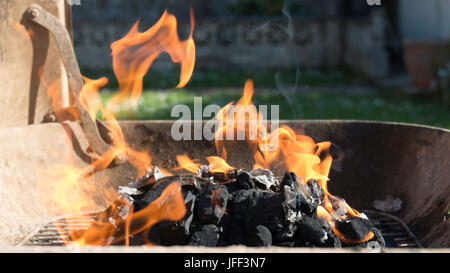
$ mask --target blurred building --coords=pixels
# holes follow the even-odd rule
[[[405,12],[405,6],[411,2],[422,3],[431,1],[410,0],[396,1],[382,1],[382,6],[371,6],[364,0],[200,0],[193,1],[117,0],[81,0],[81,6],[73,6],[73,18],[75,47],[81,66],[111,67],[110,44],[125,35],[138,18],[140,21],[140,30],[144,31],[157,21],[166,7],[179,18],[180,37],[185,37],[189,31],[189,2],[193,3],[196,21],[194,36],[197,48],[197,66],[209,67],[220,66],[230,67],[243,66],[272,67],[333,68],[347,66],[373,77],[384,77],[401,62],[401,33],[414,36],[421,29],[427,33],[434,26],[416,22],[408,7]],[[164,60],[156,64],[164,68]],[[411,24],[419,24],[418,29]],[[439,30],[443,33],[447,30]]]

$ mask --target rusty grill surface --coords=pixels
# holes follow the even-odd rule
[[[70,233],[77,230],[86,230],[93,223],[97,214],[96,212],[92,212],[84,214],[68,217],[63,217],[57,218],[39,227],[18,244],[20,246],[64,246],[66,242],[70,242]],[[372,222],[381,232],[386,242],[386,247],[403,248],[421,248],[423,247],[420,242],[405,223],[401,219],[389,214],[377,211],[365,210],[364,212]]]

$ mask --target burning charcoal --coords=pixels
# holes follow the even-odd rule
[[[273,241],[277,243],[278,244],[282,242],[288,242],[293,241],[294,235],[297,229],[296,225],[292,223],[286,223],[282,230],[273,235]]]
[[[347,208],[345,200],[337,196],[334,196],[337,198],[331,198],[329,199],[332,206],[333,211],[336,216],[343,216],[347,215]]]
[[[283,188],[283,195],[285,199],[284,204],[289,207],[293,210],[297,210],[297,192],[293,191],[291,187],[286,185]]]
[[[339,238],[339,237],[334,234],[330,225],[326,219],[322,218],[319,218],[317,219],[321,225],[323,229],[327,234],[328,239],[326,241],[323,245],[323,247],[336,248],[341,248],[342,246],[342,244]]]
[[[284,177],[283,178],[282,182],[280,184],[280,188],[283,189],[284,187],[285,186],[289,186],[290,188],[294,188],[296,184],[297,179],[298,181],[296,174],[292,172],[286,172]]]
[[[326,243],[328,239],[328,234],[323,228],[319,220],[309,216],[303,215],[302,219],[297,223],[297,227],[296,238],[298,243],[303,246],[307,246],[311,245],[318,246],[322,245]]]
[[[258,169],[254,169],[249,173],[252,175],[256,185],[261,187],[263,189],[269,189],[273,186],[277,185],[279,183],[278,182],[271,171],[266,169],[256,168]]]
[[[202,165],[198,168],[197,175],[200,177],[205,178],[209,177],[210,172],[209,167],[208,165]]]
[[[228,173],[216,172],[214,173],[212,173],[211,176],[212,176],[214,181],[223,182],[228,181],[230,179],[230,175],[229,177]]]
[[[206,224],[217,224],[226,211],[228,200],[230,197],[227,190],[226,186],[215,184],[207,184],[199,194],[198,199],[196,212],[199,219],[201,223]]]
[[[250,246],[263,246],[267,247],[272,245],[272,235],[269,229],[263,225],[259,225],[255,227],[255,230],[251,231],[250,230],[249,236],[247,240],[247,245]]]
[[[180,187],[182,184],[182,177],[180,176],[168,176],[170,177],[165,177],[158,180],[152,189],[147,191],[141,199],[137,200],[134,202],[135,208],[136,211],[147,206],[159,197],[166,187],[170,185],[171,183],[176,182],[180,183]]]
[[[294,241],[290,241],[288,242],[281,242],[274,244],[274,245],[282,247],[293,247],[295,246],[295,242]]]
[[[245,172],[241,172],[236,178],[237,182],[238,182],[242,189],[251,189],[255,188],[255,184],[253,180],[252,181],[252,177],[249,173]]]
[[[175,222],[171,221],[163,221],[153,225],[148,232],[148,240],[153,243],[164,246],[183,245],[187,244],[188,237],[183,227],[176,226]]]
[[[236,178],[232,178],[224,184],[227,188],[228,192],[232,195],[236,192],[242,190],[242,188],[240,184],[238,183],[237,182]]]
[[[297,208],[297,191],[292,191],[289,186],[285,185],[283,191],[284,201],[282,204],[283,209],[286,223],[284,228],[281,232],[277,233],[274,240],[279,242],[284,241],[292,241],[293,236],[297,228],[295,223],[301,220],[302,216],[301,212]]]
[[[82,230],[77,230],[73,231],[70,235],[73,240],[76,240],[82,238],[89,238],[90,243],[94,242],[101,245],[107,245],[113,243],[117,239],[118,235],[123,234],[125,225],[124,225],[132,209],[132,204],[130,200],[123,196],[119,196],[107,209],[97,214],[94,222],[90,225],[88,229]],[[103,231],[105,236],[99,236],[99,232],[101,230]]]
[[[248,208],[255,206],[261,199],[267,198],[275,194],[275,193],[269,191],[265,191],[254,189],[248,190],[240,190],[233,193],[233,196],[229,205],[229,209],[230,213],[235,217],[243,219],[247,212]]]
[[[373,240],[366,242],[356,245],[358,246],[356,247],[371,249],[381,249],[381,244],[377,241],[371,241]]]
[[[374,241],[379,242],[379,244],[383,247],[387,246],[386,245],[384,238],[381,233],[370,221],[364,213],[361,213],[361,218],[366,225],[369,229],[370,231],[374,233],[374,237],[369,241]]]
[[[100,222],[111,222],[111,220],[118,221],[125,221],[125,220],[128,216],[130,211],[131,211],[132,204],[130,200],[123,196],[119,196],[106,210],[101,212],[96,216],[96,220]]]
[[[370,230],[363,218],[357,217],[351,217],[342,220],[336,221],[336,227],[339,232],[340,232],[349,239],[353,241],[358,241],[362,240],[367,237],[368,233],[369,235]]]
[[[143,194],[144,193],[138,190],[138,189],[125,186],[119,186],[118,191],[119,194],[133,201],[137,198]]]
[[[129,245],[132,246],[141,246],[146,244],[148,240],[146,238],[144,233],[140,233],[135,235],[130,235],[129,238]],[[119,243],[121,244],[117,244],[119,245],[124,245],[124,241]]]
[[[291,173],[287,172],[283,178],[282,183],[281,181],[280,187],[282,191],[287,190],[290,192],[294,192],[296,196],[296,205],[295,209],[311,216],[317,207],[319,205],[311,202],[311,201],[309,188],[303,182],[299,182],[297,177],[295,173]]]
[[[182,189],[185,190],[190,190],[197,191],[202,189],[204,183],[205,184],[210,182],[206,179],[193,175],[185,175],[183,176],[182,177]]]
[[[221,230],[217,226],[213,225],[205,225],[201,227],[201,229],[193,233],[191,237],[189,245],[194,246],[199,246],[214,247],[218,245],[220,235],[219,234]]]
[[[227,245],[237,245],[241,244],[245,241],[246,235],[243,228],[243,224],[242,221],[237,219],[233,217],[229,214],[225,213],[223,217],[221,219],[219,223],[219,226],[223,228],[223,236],[220,237],[225,241],[226,241]]]
[[[164,176],[157,166],[156,165],[153,169],[149,168],[145,174],[137,179],[134,183],[129,183],[129,187],[138,189],[142,191],[146,190],[147,189],[152,186],[154,182],[164,177]]]
[[[368,217],[361,213],[361,217],[352,217],[336,222],[336,228],[349,239],[353,241],[359,241],[365,239],[371,231],[374,235],[369,241],[357,244],[358,247],[371,248],[378,246],[376,243],[370,243],[373,242],[377,242],[381,247],[385,247],[385,241],[378,229],[376,229],[373,225],[367,218]]]
[[[328,238],[324,244],[323,243],[322,247],[333,248],[340,248],[342,247],[342,243],[339,238],[339,237],[332,233],[327,233]]]
[[[189,191],[183,194],[186,208],[186,213],[184,217],[180,220],[176,222],[176,226],[182,227],[183,228],[186,235],[189,235],[190,227],[191,224],[194,216],[194,210],[196,198],[196,196]]]
[[[249,207],[246,213],[244,220],[246,231],[251,231],[255,229],[259,225],[263,225],[267,227],[274,234],[280,231],[284,228],[285,220],[284,212],[282,208],[282,203],[284,202],[284,198],[282,194],[273,194],[263,198],[261,198],[256,205]]]
[[[311,203],[316,206],[320,205],[323,201],[325,194],[324,190],[321,188],[319,182],[316,180],[312,179],[307,182],[308,189],[309,187],[310,197]]]
[[[300,190],[296,190],[296,207],[303,213],[308,215],[312,215],[317,207],[318,205],[311,202],[310,198],[307,197],[304,192]]]

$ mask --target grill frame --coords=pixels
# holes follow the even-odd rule
[[[38,227],[21,241],[17,246],[36,246],[40,247],[57,246],[64,246],[66,241],[70,241],[69,233],[73,231],[87,229],[95,221],[98,211],[94,212],[88,212],[84,214],[75,215],[67,217],[58,217]],[[397,248],[423,248],[423,246],[415,235],[403,220],[393,215],[379,211],[367,210],[361,211],[371,220],[375,227],[379,229],[386,241],[386,235],[395,242]]]

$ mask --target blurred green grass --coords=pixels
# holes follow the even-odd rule
[[[442,103],[436,95],[432,93],[421,94],[415,95],[404,93],[401,88],[376,88],[368,77],[345,68],[337,70],[294,69],[259,69],[255,68],[241,69],[205,69],[200,68],[195,70],[189,83],[184,89],[172,89],[178,82],[179,70],[173,70],[162,72],[156,71],[150,71],[144,79],[144,90],[139,100],[136,110],[125,107],[115,108],[118,119],[128,119],[151,120],[159,119],[172,120],[177,118],[171,116],[171,110],[175,105],[184,104],[193,109],[195,96],[202,96],[203,106],[214,104],[223,106],[232,101],[237,101],[242,94],[242,88],[246,79],[251,78],[255,81],[255,94],[253,99],[254,105],[280,105],[280,119],[343,119],[406,122],[441,127],[450,129],[450,109]],[[103,100],[106,104],[117,89],[118,85],[111,70],[83,69],[82,74],[90,78],[108,77],[110,81],[101,94]],[[368,92],[355,91],[353,86],[369,86],[372,91]],[[308,87],[307,92],[293,91],[288,91],[294,85],[301,87]]]
[[[252,67],[246,68],[216,68],[212,69],[202,68],[196,68],[191,78],[187,87],[191,89],[233,87],[242,87],[246,79],[250,78],[254,80],[255,84],[261,87],[272,88],[278,88],[280,83],[288,83],[293,86],[296,82],[299,86],[340,86],[348,84],[365,84],[370,83],[370,79],[362,74],[344,67],[340,69],[305,69],[287,68],[281,69],[270,68],[264,69]],[[169,69],[162,71],[154,69],[150,69],[143,80],[143,86],[147,89],[171,89],[178,84],[179,76],[179,69]],[[118,84],[112,71],[107,69],[102,70],[90,68],[84,68],[81,73],[88,78],[98,78],[104,76],[110,79],[106,89],[114,90],[118,88]]]
[[[432,98],[417,97],[388,91],[372,93],[357,94],[353,93],[333,93],[309,91],[305,94],[294,94],[289,96],[290,104],[285,96],[278,93],[265,92],[260,95],[257,88],[252,102],[256,105],[280,105],[280,119],[349,119],[383,121],[391,121],[422,124],[446,128],[450,129],[450,110]],[[179,119],[171,116],[172,107],[179,104],[184,104],[190,107],[193,114],[194,100],[195,95],[202,97],[203,107],[212,104],[223,106],[232,101],[237,101],[242,94],[235,90],[219,89],[211,93],[197,92],[181,89],[169,91],[159,91],[145,90],[138,102],[137,111],[125,107],[117,109],[116,114],[119,119],[137,119],[141,120],[164,119]],[[102,98],[106,104],[114,92],[102,92]]]

